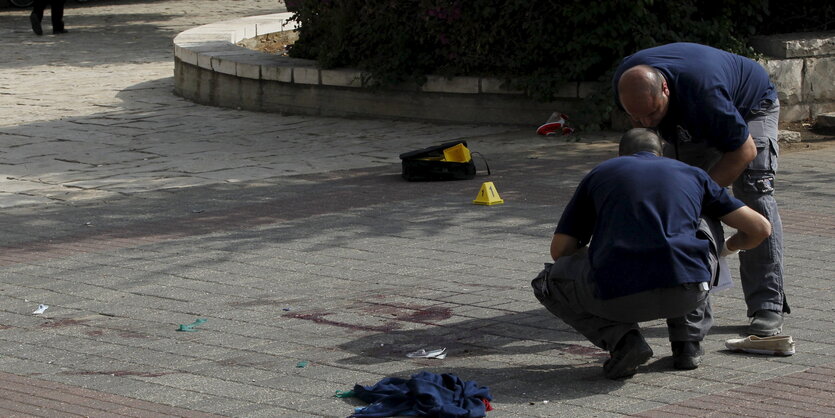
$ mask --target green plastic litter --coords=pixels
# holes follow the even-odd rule
[[[340,390],[336,390],[335,393],[334,397],[341,398],[350,398],[355,396],[355,394],[353,390],[342,391]]]
[[[193,323],[189,324],[180,324],[178,329],[175,331],[186,332],[197,332],[198,330],[194,328],[208,321],[206,319],[198,318]]]
[[[298,368],[302,368],[306,367],[309,363],[308,361],[301,361],[297,363],[296,367]]]

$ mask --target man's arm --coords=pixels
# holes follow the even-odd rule
[[[734,251],[751,249],[757,246],[772,233],[771,225],[767,219],[749,207],[743,206],[720,218],[722,222],[738,230],[737,232],[727,240],[725,244],[728,250]]]
[[[756,157],[757,153],[756,146],[750,133],[747,139],[740,147],[733,151],[729,152],[725,152],[718,162],[709,170],[708,174],[722,187],[726,187],[732,184],[742,173],[751,161]]]
[[[550,249],[551,256],[555,261],[562,256],[568,256],[574,254],[578,249],[578,239],[568,235],[560,233],[556,233],[553,237]]]

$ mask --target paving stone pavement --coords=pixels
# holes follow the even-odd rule
[[[528,284],[547,258],[550,235],[561,210],[582,175],[595,164],[614,155],[616,133],[580,134],[580,142],[538,137],[513,125],[473,126],[286,116],[198,106],[172,95],[171,38],[180,31],[209,22],[281,11],[276,0],[94,1],[67,5],[68,35],[34,37],[23,10],[0,9],[0,109],[0,237],[0,415],[175,416],[347,416],[359,402],[332,397],[335,391],[424,370],[454,374],[490,387],[496,409],[490,416],[590,416],[835,415],[835,338],[832,301],[835,253],[835,147],[822,143],[783,154],[778,189],[785,230],[787,290],[792,306],[784,331],[796,339],[798,354],[783,358],[733,354],[723,350],[723,340],[737,336],[746,326],[744,303],[738,286],[714,298],[716,324],[705,343],[707,354],[701,368],[687,372],[673,371],[663,321],[642,324],[656,356],[631,380],[614,382],[602,378],[601,365],[607,356],[537,305]],[[398,153],[462,137],[489,160],[493,175],[462,182],[406,183],[399,178]],[[482,181],[494,181],[506,204],[488,207],[470,204]],[[407,359],[404,353],[427,347],[448,347],[445,360]],[[192,332],[175,331],[199,318],[207,319]],[[42,315],[32,315],[38,304],[50,305]]]

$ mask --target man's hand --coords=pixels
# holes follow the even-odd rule
[[[732,184],[742,173],[748,165],[757,155],[757,149],[755,144],[751,135],[749,135],[746,141],[737,149],[733,151],[724,153],[718,162],[709,170],[708,174],[722,187],[726,187]]]
[[[726,239],[720,252],[719,256],[722,257],[726,257],[739,253],[740,249],[732,250],[730,249],[728,245],[728,241],[729,241],[731,237],[727,238],[729,239]]]

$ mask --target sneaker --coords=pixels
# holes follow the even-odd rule
[[[63,28],[58,28],[60,29],[53,29],[53,34],[61,34],[68,33],[68,30],[67,30]]]
[[[36,16],[34,12],[33,11],[30,15],[30,22],[33,30],[35,34],[39,35],[43,35],[43,32],[40,19]]]
[[[682,370],[690,370],[698,368],[701,362],[702,356],[704,352],[698,341],[675,341],[671,343],[673,355],[673,365],[675,369]]]
[[[641,335],[639,331],[635,330],[631,330],[623,336],[614,349],[610,354],[611,357],[605,362],[603,367],[605,376],[610,379],[620,379],[633,376],[637,371],[637,367],[643,364],[651,358],[653,354],[652,350]]]
[[[766,337],[776,335],[782,332],[783,318],[782,313],[770,310],[760,310],[755,312],[748,329],[748,334],[762,337]]]
[[[725,345],[729,350],[737,352],[744,352],[758,354],[784,356],[789,356],[795,354],[795,344],[791,336],[784,336],[780,335],[765,337],[752,336],[744,338],[726,340]]]

